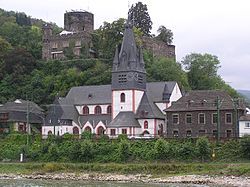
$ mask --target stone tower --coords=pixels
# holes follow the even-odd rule
[[[144,66],[145,66],[143,58],[142,50],[139,48],[137,48],[133,32],[131,21],[129,18],[126,24],[122,44],[120,49],[117,47],[115,55],[113,62],[112,77],[112,85],[111,83],[113,101],[112,106],[113,109],[112,114],[112,120],[121,112],[129,111],[135,113],[137,109],[142,96],[146,89],[146,72]]]
[[[42,57],[43,59],[47,59],[48,56],[50,56],[51,50],[50,43],[52,35],[52,26],[49,24],[44,24],[42,28],[42,34],[43,32],[42,39],[43,43],[42,52]]]
[[[64,29],[68,31],[76,32],[80,32],[84,31],[91,32],[94,30],[94,16],[92,13],[85,11],[75,11],[73,12],[66,12],[64,15]]]

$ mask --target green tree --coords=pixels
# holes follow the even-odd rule
[[[159,33],[156,37],[157,40],[162,41],[168,45],[172,44],[173,38],[173,32],[169,29],[168,29],[164,26],[160,26],[157,31]]]
[[[5,39],[0,36],[0,62],[4,55],[6,55],[12,48],[11,44],[5,40]]]
[[[162,57],[158,57],[160,58],[153,58],[153,62],[148,61],[147,58],[145,59],[146,63],[147,76],[147,80],[152,81],[177,81],[181,87],[184,87],[185,89],[189,89],[188,79],[187,78],[186,74],[182,69],[180,64],[175,62],[175,59],[168,58]]]
[[[134,7],[134,5],[133,4],[129,10],[129,15],[132,19],[133,25],[137,28],[139,28],[142,32],[144,36],[150,36],[150,31],[152,28],[152,22],[148,12],[147,5],[142,3],[143,2],[137,2]]]
[[[196,90],[209,90],[218,89],[227,91],[231,96],[237,96],[237,92],[224,82],[222,78],[219,76],[217,72],[220,67],[220,62],[217,56],[212,55],[207,53],[205,54],[193,53],[183,57],[185,58],[181,61],[184,67],[187,72],[188,80],[191,89]]]

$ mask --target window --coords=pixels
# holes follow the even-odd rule
[[[217,130],[213,130],[212,133],[213,137],[217,137],[218,135]]]
[[[198,116],[198,123],[201,124],[205,124],[205,114],[203,113],[199,113]]]
[[[100,106],[96,106],[95,109],[95,114],[101,114],[102,112],[102,110]]]
[[[232,130],[226,130],[226,137],[229,138],[232,136]]]
[[[191,137],[192,135],[192,134],[191,130],[187,130],[186,135],[187,137]]]
[[[85,115],[89,114],[89,110],[88,106],[84,106],[82,110],[83,115]]]
[[[206,134],[205,130],[199,130],[199,136],[205,136],[205,132]]]
[[[186,114],[186,122],[187,124],[191,124],[192,122],[192,114]]]
[[[148,121],[144,121],[144,129],[148,129]]]
[[[107,114],[111,114],[112,113],[112,109],[110,105],[107,107]]]
[[[122,134],[127,134],[127,129],[122,129]]]
[[[120,98],[120,102],[125,102],[125,94],[123,93],[121,93]]]
[[[245,123],[245,128],[250,128],[250,123],[248,122]]]
[[[217,113],[213,113],[212,116],[212,123],[215,124],[217,123]]]
[[[179,135],[178,130],[174,130],[173,132],[173,136],[176,137],[180,136]]]
[[[179,124],[179,114],[173,114],[172,117],[173,124]]]
[[[115,136],[116,134],[116,129],[111,129],[110,132],[111,132],[111,136]]]
[[[227,113],[225,114],[226,122],[227,124],[231,124],[232,122],[232,113]]]

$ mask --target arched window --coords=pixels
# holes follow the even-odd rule
[[[84,106],[82,110],[83,115],[85,115],[89,114],[89,110],[88,106]]]
[[[125,94],[123,93],[121,93],[120,98],[120,102],[125,102]]]
[[[91,132],[91,129],[88,125],[84,130],[84,131]]]
[[[105,131],[105,129],[101,126],[99,127],[98,127],[97,131],[97,135],[103,135]]]
[[[79,135],[79,131],[78,127],[73,127],[73,134],[75,135]]]
[[[52,131],[50,129],[48,132],[48,135],[52,135]]]
[[[109,105],[107,108],[107,114],[111,114],[112,110],[111,106]]]
[[[148,121],[144,121],[144,129],[148,129]]]
[[[96,106],[95,109],[95,114],[101,114],[102,112],[102,110],[100,106]]]

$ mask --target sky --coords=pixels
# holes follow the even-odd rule
[[[153,23],[152,33],[157,35],[157,29],[162,25],[171,30],[174,34],[174,38],[173,43],[176,47],[176,57],[179,62],[187,55],[191,53],[208,53],[217,56],[221,62],[221,66],[218,73],[226,83],[237,89],[246,90],[250,90],[250,9],[250,0],[141,0],[142,3],[147,5],[148,11]],[[34,18],[42,19],[49,22],[53,22],[62,27],[64,15],[65,11],[78,10],[85,10],[94,13],[95,29],[102,25],[104,21],[112,22],[120,18],[127,18],[127,14],[129,7],[139,1],[136,0],[0,0],[0,8],[7,10],[11,10],[19,12],[24,12],[28,15]]]

